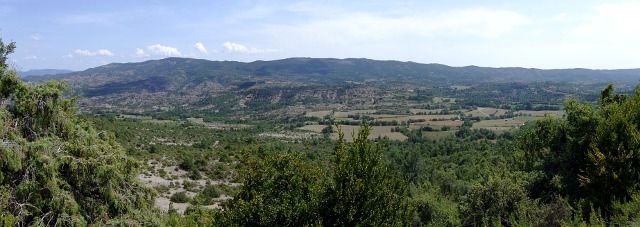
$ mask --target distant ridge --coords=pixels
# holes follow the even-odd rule
[[[30,69],[32,70],[24,71],[20,71],[19,70],[18,75],[23,77],[30,76],[36,76],[55,75],[76,72],[72,70],[62,69]]]
[[[265,102],[274,104],[270,108],[277,108],[297,102],[342,98],[361,95],[380,98],[390,89],[424,90],[446,88],[455,85],[468,86],[513,83],[509,87],[526,87],[525,83],[551,82],[555,86],[568,86],[578,89],[583,85],[602,87],[609,83],[615,83],[617,88],[632,89],[637,85],[640,78],[640,69],[601,70],[581,69],[558,69],[496,68],[472,66],[454,67],[438,64],[425,64],[410,62],[373,60],[369,59],[296,58],[268,61],[257,61],[248,63],[231,61],[215,61],[187,58],[167,58],[135,63],[114,63],[76,72],[53,75],[22,77],[26,80],[36,82],[52,79],[65,80],[76,93],[81,95],[80,106],[137,112],[149,110],[160,111],[175,108],[193,108],[204,111],[213,108],[228,113],[242,109],[253,102]],[[572,86],[567,83],[572,83],[579,86]]]
[[[454,67],[438,64],[424,64],[411,62],[385,61],[366,59],[296,58],[268,61],[258,61],[247,63],[231,61],[215,61],[187,58],[166,58],[136,63],[114,63],[76,72],[25,78],[23,79],[36,82],[51,79],[62,79],[67,81],[72,88],[87,97],[94,97],[108,95],[140,94],[140,92],[155,93],[189,94],[199,97],[212,92],[229,91],[254,87],[292,86],[364,84],[370,86],[403,85],[424,87],[462,85],[471,85],[489,83],[564,82],[582,84],[604,84],[613,83],[635,88],[640,78],[640,69],[599,70],[583,69],[558,69],[496,68],[472,66]]]

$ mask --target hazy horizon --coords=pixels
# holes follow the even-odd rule
[[[469,1],[441,2],[407,1],[352,1],[348,2],[332,1],[315,2],[299,1],[186,2],[182,1],[158,2],[123,1],[94,2],[74,1],[55,2],[41,1],[11,1],[3,1],[0,15],[7,23],[0,26],[0,36],[5,42],[15,41],[17,45],[16,53],[10,56],[15,66],[22,71],[33,69],[67,69],[79,71],[111,63],[139,62],[170,57],[185,57],[211,60],[251,62],[258,60],[274,60],[295,57],[330,58],[361,58],[445,64],[450,66],[511,67],[550,69],[585,68],[592,69],[623,69],[640,68],[635,61],[640,55],[640,28],[633,24],[640,19],[640,4],[632,1],[574,1],[564,2],[548,1],[526,2],[496,1],[483,2]]]

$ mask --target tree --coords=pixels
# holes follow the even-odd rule
[[[153,192],[136,179],[139,163],[127,157],[122,148],[116,143],[113,133],[98,132],[89,124],[79,119],[75,114],[74,99],[63,98],[68,87],[64,82],[54,81],[33,85],[21,81],[15,74],[15,70],[8,70],[5,57],[13,51],[15,44],[4,45],[0,39],[0,86],[1,102],[6,105],[0,112],[0,188],[4,188],[1,200],[7,200],[5,211],[16,217],[19,225],[84,225],[97,223],[116,222],[120,219],[132,219],[143,218],[132,214],[138,212],[151,209],[153,200]]]
[[[313,224],[319,220],[318,208],[323,185],[322,177],[319,171],[308,166],[302,159],[299,153],[293,152],[274,151],[271,153],[251,154],[245,151],[243,163],[245,167],[239,173],[243,184],[239,193],[230,202],[225,205],[225,214],[233,224],[245,226],[301,226]]]
[[[606,220],[615,215],[614,204],[635,200],[633,196],[640,188],[640,128],[640,90],[636,90],[634,97],[613,93],[614,85],[610,85],[602,91],[598,107],[587,103],[582,104],[573,98],[565,102],[566,119],[546,118],[537,122],[534,129],[524,132],[518,139],[519,146],[522,151],[526,170],[542,172],[543,176],[534,184],[532,192],[535,197],[548,198],[558,194],[569,199],[572,205],[580,208],[587,220],[592,210],[600,211]]]
[[[634,96],[630,98],[625,95],[611,94],[614,86],[610,85],[601,93],[599,114],[602,119],[595,129],[594,135],[587,151],[587,162],[585,168],[580,176],[580,181],[586,191],[588,198],[598,207],[604,209],[606,215],[614,201],[621,202],[632,198],[632,194],[640,188],[640,90],[637,90]]]
[[[414,209],[405,195],[406,183],[392,174],[381,162],[381,143],[374,144],[367,139],[371,129],[365,122],[360,128],[357,136],[353,135],[354,142],[347,147],[344,138],[344,134],[338,124],[339,139],[335,149],[335,164],[333,178],[326,192],[324,204],[322,208],[323,224],[331,226],[406,226],[410,224]]]
[[[255,153],[244,152],[244,167],[239,173],[243,184],[237,196],[225,205],[226,221],[243,226],[294,226],[315,225],[338,226],[406,226],[410,224],[414,210],[405,193],[406,183],[395,176],[383,166],[380,160],[380,145],[375,145],[367,139],[371,128],[365,124],[361,126],[359,135],[348,148],[344,140],[344,135],[339,128],[340,139],[337,144],[334,172],[331,177],[310,166],[297,152],[267,151],[260,149]]]

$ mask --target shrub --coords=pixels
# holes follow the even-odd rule
[[[158,169],[158,173],[160,177],[164,178],[167,174],[165,170],[163,169]]]
[[[213,185],[207,185],[202,191],[200,194],[205,197],[210,198],[219,198],[221,194],[221,191],[217,186]]]
[[[188,191],[192,191],[196,188],[197,184],[197,183],[190,181],[185,180],[184,182],[183,180],[183,188]]]
[[[191,199],[184,191],[183,192],[179,192],[174,194],[170,197],[170,201],[176,203],[188,203]]]
[[[169,186],[165,185],[159,185],[155,187],[154,187],[158,193],[165,193],[169,192],[170,188]]]
[[[201,172],[196,169],[192,170],[194,171],[191,171],[190,179],[194,180],[198,180],[202,179],[202,175],[199,173]]]

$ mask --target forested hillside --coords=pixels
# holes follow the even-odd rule
[[[639,225],[640,205],[640,88],[634,88],[635,71],[496,69],[434,65],[360,59],[288,59],[271,62],[238,63],[175,58],[139,63],[113,64],[58,77],[67,81],[22,81],[6,63],[16,44],[0,42],[0,126],[0,224],[4,226],[99,226],[106,225],[149,226],[536,226]],[[621,92],[604,83],[617,78],[627,80]],[[562,78],[576,78],[582,74],[582,83]],[[75,96],[70,87],[85,96]],[[605,80],[599,76],[616,74]]]
[[[343,84],[351,82],[364,83],[373,85],[385,83],[411,83],[422,84],[437,83],[445,85],[459,84],[464,85],[491,82],[539,82],[543,81],[589,83],[605,82],[614,83],[636,83],[640,77],[640,69],[608,70],[570,69],[558,69],[548,70],[521,68],[495,68],[471,66],[461,67],[454,67],[438,64],[425,64],[410,62],[372,60],[368,59],[295,58],[270,61],[257,61],[248,63],[227,61],[212,61],[200,59],[178,58],[168,58],[160,60],[154,60],[138,63],[115,63],[68,74],[50,76],[46,78],[66,79],[80,86],[86,86],[105,85],[114,82],[122,82],[127,83],[159,77],[169,79],[177,90],[192,82],[210,81],[226,86],[233,85],[238,86],[242,82],[263,80],[273,82],[289,83],[294,82],[306,84]]]

